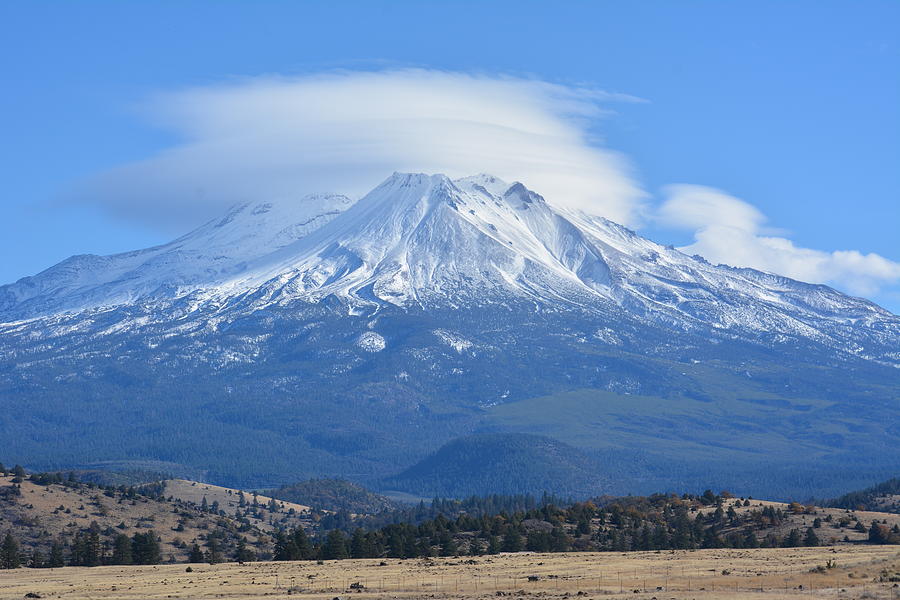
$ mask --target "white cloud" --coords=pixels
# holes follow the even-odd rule
[[[363,194],[394,171],[443,172],[453,177],[487,172],[509,180],[521,180],[553,201],[600,214],[632,226],[639,224],[644,196],[622,155],[597,146],[588,134],[590,123],[604,114],[599,102],[635,99],[523,78],[474,75],[428,70],[399,70],[376,72],[345,72],[299,77],[262,77],[159,95],[148,104],[147,111],[156,122],[176,133],[182,142],[152,158],[122,166],[92,179],[79,189],[79,197],[99,204],[117,215],[180,230],[235,203],[251,199],[296,199],[309,192],[334,191],[354,196]]]
[[[771,235],[771,230],[764,227],[767,218],[751,204],[710,187],[695,185],[672,185],[665,188],[666,199],[657,211],[657,220],[664,226],[693,231],[694,243],[679,249],[690,254],[698,254],[712,262],[752,268],[783,275],[807,282],[832,284],[859,295],[874,295],[883,287],[900,283],[900,264],[873,253],[865,254],[855,250],[829,252],[799,247],[787,238]]]
[[[668,227],[692,231],[696,241],[683,250],[705,256],[710,261],[757,268],[807,281],[830,283],[856,294],[870,295],[900,280],[900,264],[877,255],[850,251],[827,252],[797,247],[779,231],[766,227],[766,216],[752,205],[713,188],[691,185],[668,186],[665,203],[653,210],[623,156],[598,144],[590,130],[606,112],[601,104],[639,99],[531,79],[415,69],[371,72],[353,71],[294,77],[260,77],[160,94],[144,106],[147,117],[175,134],[179,142],[156,156],[107,171],[82,184],[76,194],[80,200],[101,206],[113,214],[178,233],[220,213],[239,201],[262,200],[295,200],[311,192],[339,192],[357,198],[395,171],[443,172],[454,178],[486,171],[507,180],[520,180],[552,202],[598,214],[636,228],[649,217]]]

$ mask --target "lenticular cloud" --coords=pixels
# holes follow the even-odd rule
[[[664,190],[667,198],[657,211],[657,219],[665,226],[693,231],[694,243],[679,249],[689,254],[698,254],[713,262],[742,267],[749,267],[786,276],[807,282],[833,284],[854,294],[876,295],[885,286],[896,285],[900,280],[900,264],[874,253],[865,254],[856,250],[824,251],[800,247],[787,238],[774,235],[765,227],[766,217],[754,206],[714,188],[697,185],[670,185]]]
[[[628,164],[619,154],[593,144],[588,135],[589,124],[604,113],[599,103],[630,98],[523,78],[486,76],[425,70],[404,70],[381,72],[346,72],[300,77],[264,77],[164,94],[147,103],[147,112],[158,124],[176,133],[181,142],[151,158],[118,167],[87,182],[78,194],[124,217],[181,230],[236,203],[251,200],[293,200],[312,192],[332,191],[358,197],[394,171],[438,172],[457,177],[485,171],[508,180],[522,180],[558,204],[589,211],[629,225],[638,225],[644,195],[631,176]]]

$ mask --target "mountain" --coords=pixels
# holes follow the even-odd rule
[[[539,496],[545,491],[552,491],[573,498],[585,498],[609,488],[605,470],[600,462],[581,451],[555,439],[530,434],[505,433],[501,434],[479,434],[456,439],[443,446],[430,456],[382,484],[387,487],[411,491],[433,497],[463,498],[491,490],[498,495],[528,494]]]
[[[39,274],[0,288],[0,452],[36,469],[114,461],[118,466],[158,461],[201,470],[209,481],[231,486],[267,488],[309,477],[340,477],[372,485],[409,468],[454,439],[477,433],[527,433],[560,439],[603,463],[612,492],[637,492],[687,486],[743,489],[785,497],[796,494],[826,496],[894,474],[899,464],[900,318],[861,298],[759,271],[715,265],[654,243],[615,223],[558,207],[520,183],[509,184],[486,174],[453,181],[443,175],[395,174],[357,202],[335,195],[244,205],[167,245],[108,257],[76,256]]]

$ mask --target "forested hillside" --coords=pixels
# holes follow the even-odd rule
[[[859,491],[851,492],[828,502],[827,506],[858,510],[864,510],[900,513],[900,478],[893,478],[879,484]]]
[[[591,456],[558,440],[539,435],[515,433],[492,433],[471,435],[453,440],[419,463],[401,473],[382,482],[382,487],[418,493],[425,496],[444,497],[464,497],[472,495],[483,495],[487,489],[498,494],[539,494],[543,492],[552,492],[563,496],[583,498],[604,492],[609,482],[603,465]]]
[[[334,511],[345,511],[357,514],[370,514],[390,509],[397,508],[397,504],[386,497],[375,493],[358,484],[344,480],[323,478],[308,480],[280,487],[270,492],[271,496],[278,499],[312,507],[319,510]]]

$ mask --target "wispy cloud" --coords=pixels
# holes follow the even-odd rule
[[[300,77],[264,77],[158,95],[147,105],[147,113],[158,123],[178,134],[181,142],[157,156],[103,173],[82,186],[78,195],[125,217],[180,229],[239,201],[254,199],[300,198],[304,194],[326,190],[359,196],[394,171],[440,172],[459,177],[485,171],[509,180],[522,180],[554,201],[596,212],[630,225],[637,225],[645,196],[632,177],[627,161],[620,154],[598,146],[588,137],[589,123],[604,115],[601,103],[634,98],[529,79],[415,69],[374,72],[342,72]]]
[[[601,215],[634,228],[651,219],[664,226],[693,232],[694,242],[683,249],[716,262],[761,269],[807,281],[830,283],[852,293],[870,295],[900,283],[900,264],[878,255],[854,251],[822,251],[798,247],[780,231],[768,227],[765,215],[752,205],[713,188],[694,185],[668,186],[663,204],[653,206],[636,181],[627,158],[603,146],[590,132],[612,102],[640,100],[584,87],[562,85],[520,77],[482,75],[421,69],[397,69],[377,71],[344,71],[296,77],[259,77],[159,94],[143,107],[148,118],[177,135],[178,143],[149,159],[120,166],[83,183],[76,194],[80,200],[97,204],[113,214],[180,233],[192,225],[216,215],[237,202],[262,199],[296,201],[308,193],[325,191],[360,196],[394,171],[442,172],[453,177],[487,172],[509,180],[520,180],[555,203]]]
[[[864,254],[855,250],[824,251],[800,247],[766,227],[767,218],[757,208],[720,190],[703,185],[668,185],[664,190],[666,198],[657,211],[657,219],[663,226],[693,231],[694,243],[680,249],[691,254],[698,254],[712,262],[759,269],[809,282],[831,284],[858,295],[870,296],[879,292],[882,288],[900,283],[900,264],[874,253]]]

